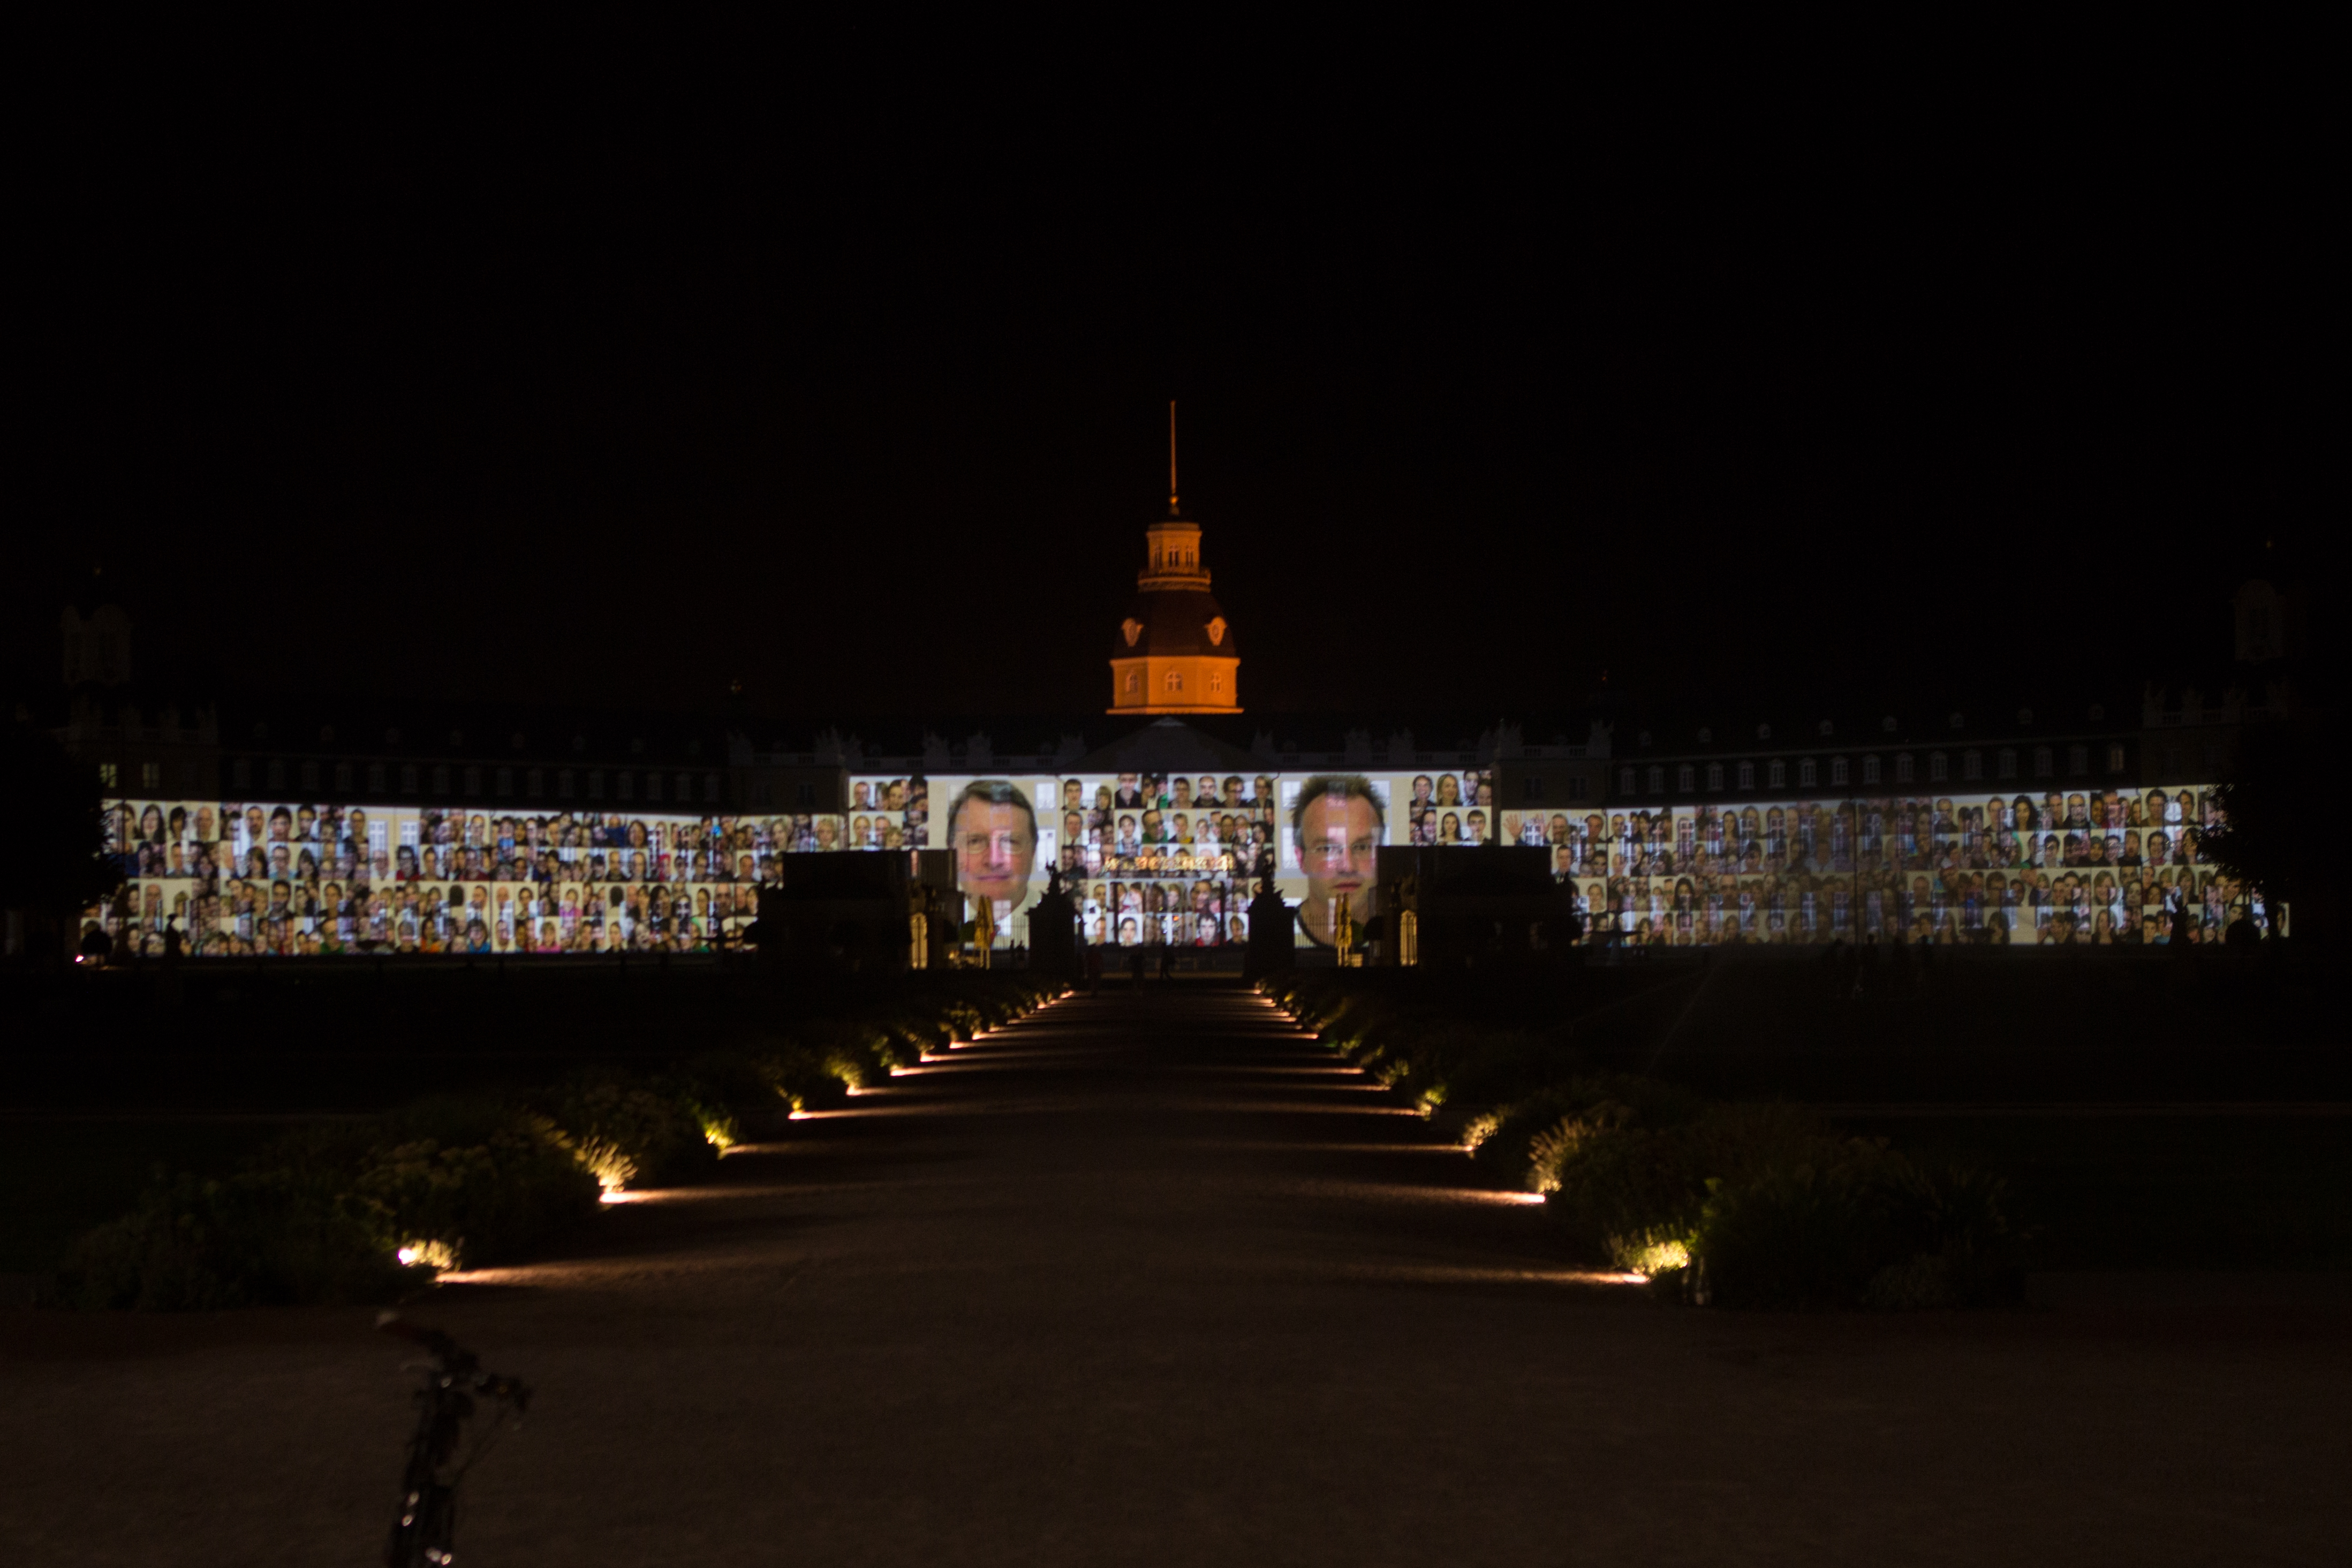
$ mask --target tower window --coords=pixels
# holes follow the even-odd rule
[[[1125,676],[1125,690],[1130,694],[1139,694],[1141,685],[1141,676],[1139,671],[1129,670]]]
[[[1172,669],[1165,673],[1163,685],[1168,693],[1181,693],[1183,688],[1181,673]]]

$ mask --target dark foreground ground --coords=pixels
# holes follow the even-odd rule
[[[2333,1563],[2352,1523],[2344,1410],[2352,1394],[2352,1299],[2340,1275],[2042,1276],[2033,1312],[1899,1317],[1748,1315],[1671,1310],[1563,1262],[1538,1211],[1476,1188],[1468,1162],[1240,990],[1154,988],[1064,1004],[723,1165],[719,1183],[620,1207],[578,1256],[449,1284],[411,1309],[540,1385],[538,1409],[469,1480],[461,1536],[467,1563]],[[408,1416],[402,1348],[370,1333],[366,1312],[314,1310],[184,1317],[0,1312],[0,1561],[52,1563],[369,1563],[379,1550]]]

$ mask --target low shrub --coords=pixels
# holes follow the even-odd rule
[[[1845,1139],[1811,1113],[1786,1105],[1706,1105],[1677,1087],[1649,1077],[1586,1071],[1564,1029],[1546,1033],[1499,1030],[1416,1016],[1333,972],[1270,977],[1260,988],[1339,1051],[1456,1132],[1480,1165],[1505,1181],[1548,1194],[1547,1212],[1583,1253],[1650,1277],[1667,1296],[1740,1306],[1867,1306],[1890,1310],[1998,1303],[2021,1296],[2021,1237],[2006,1218],[2000,1183],[1982,1173],[1924,1169],[1874,1140]]]
[[[509,1261],[554,1240],[597,1211],[600,1188],[698,1180],[762,1113],[825,1106],[955,1037],[1021,1016],[1051,993],[1023,976],[997,973],[943,976],[910,997],[801,1025],[757,1050],[704,1054],[665,1074],[607,1066],[585,1069],[520,1103],[484,1099],[433,1099],[374,1119],[303,1130],[274,1142],[226,1180],[158,1179],[133,1212],[96,1228],[76,1243],[46,1299],[67,1307],[186,1310],[317,1301],[386,1300],[430,1280],[436,1270]]]
[[[430,1275],[399,1264],[378,1212],[356,1197],[309,1173],[268,1168],[215,1181],[183,1177],[156,1184],[132,1213],[93,1229],[75,1244],[54,1281],[49,1299],[58,1304],[88,1309],[205,1310],[302,1302],[383,1299]]]
[[[381,1232],[394,1247],[417,1249],[444,1268],[478,1267],[509,1260],[581,1224],[598,1207],[599,1183],[576,1155],[570,1138],[549,1118],[488,1103],[477,1103],[460,1109],[403,1113],[384,1119],[383,1135],[359,1155],[350,1188],[382,1217]]]

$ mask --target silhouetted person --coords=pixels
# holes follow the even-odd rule
[[[181,957],[183,947],[183,936],[176,925],[176,915],[168,916],[163,936],[163,958],[167,965],[175,965]]]
[[[2190,918],[2187,900],[2179,899],[2175,902],[2169,915],[2169,944],[2174,949],[2177,956],[2186,957],[2190,941]]]
[[[1130,949],[1130,978],[1139,986],[1144,978],[1146,960],[1143,947],[1139,944]]]
[[[1103,960],[1100,944],[1090,944],[1086,947],[1085,963],[1085,974],[1088,994],[1097,993],[1103,971]]]
[[[1172,945],[1164,944],[1160,946],[1158,967],[1158,977],[1164,980],[1171,978],[1174,969],[1175,950]]]

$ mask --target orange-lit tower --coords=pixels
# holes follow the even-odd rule
[[[1181,516],[1177,486],[1174,402],[1170,402],[1170,492],[1168,516],[1148,527],[1146,564],[1139,572],[1139,593],[1122,622],[1110,661],[1114,684],[1113,715],[1229,714],[1241,712],[1237,689],[1238,659],[1233,632],[1210,591],[1211,575],[1200,563],[1200,526]]]

